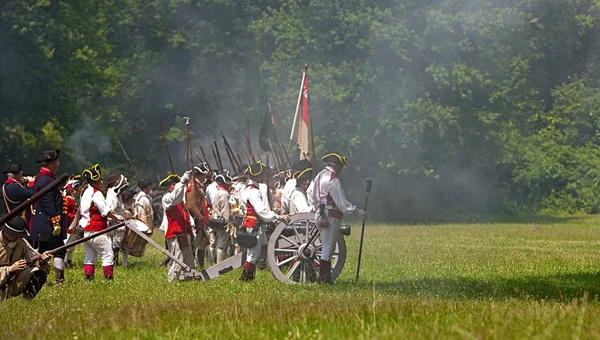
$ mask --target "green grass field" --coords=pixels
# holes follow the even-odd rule
[[[67,271],[67,285],[45,287],[35,300],[11,299],[0,302],[1,339],[44,338],[221,338],[274,339],[411,338],[600,338],[600,305],[597,300],[600,289],[600,217],[575,217],[570,218],[537,218],[531,222],[511,220],[497,223],[402,226],[398,225],[367,225],[360,284],[354,283],[360,228],[359,223],[353,223],[353,234],[347,239],[349,254],[344,271],[334,286],[308,285],[285,285],[275,280],[268,270],[258,272],[256,282],[245,284],[238,281],[241,269],[208,282],[182,282],[170,284],[166,283],[166,269],[155,266],[163,256],[149,246],[146,258],[132,258],[130,270],[117,267],[113,283],[98,279],[92,283],[84,281],[81,248],[76,251],[77,268]]]

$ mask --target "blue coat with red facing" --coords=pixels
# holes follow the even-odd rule
[[[64,240],[66,236],[67,223],[66,206],[63,196],[58,185],[40,199],[35,202],[33,206],[33,215],[31,221],[31,238],[36,241],[48,242],[54,240]],[[33,194],[38,192],[56,179],[56,176],[46,168],[41,168],[36,177],[33,187]],[[57,216],[60,216],[61,233],[57,236],[52,236],[53,227],[51,219]]]

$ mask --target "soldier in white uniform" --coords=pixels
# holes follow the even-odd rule
[[[218,263],[224,261],[229,239],[229,235],[227,231],[227,227],[231,219],[230,202],[229,204],[230,196],[229,191],[233,180],[226,173],[218,175],[215,179],[215,182],[218,183],[218,189],[215,200],[213,202],[212,214],[210,222],[209,221],[211,228],[215,234],[216,262]]]
[[[312,168],[308,168],[302,171],[299,171],[293,174],[294,180],[295,178],[296,186],[291,194],[290,199],[290,214],[294,214],[312,212],[314,211],[314,207],[309,204],[306,190],[308,189],[312,181]]]
[[[367,213],[348,202],[338,177],[347,164],[347,158],[334,153],[330,153],[323,157],[322,161],[326,162],[327,166],[315,177],[313,197],[315,213],[315,220],[321,232],[323,246],[319,269],[321,282],[332,283],[331,270],[331,255],[335,247],[336,241],[342,237],[340,230],[341,226],[341,220],[345,214],[353,214],[363,219],[367,217]]]
[[[267,242],[265,234],[265,224],[283,218],[273,211],[265,203],[265,199],[259,187],[264,178],[264,167],[260,161],[248,167],[248,173],[249,178],[246,184],[246,188],[242,191],[241,196],[243,202],[246,208],[246,213],[243,222],[243,226],[247,233],[256,235],[258,241],[256,245],[248,249],[247,257],[242,275],[240,281],[249,281],[254,280],[257,260],[260,258],[262,247]]]
[[[308,168],[312,168],[311,162],[305,159],[296,163],[292,168],[292,177],[285,183],[281,199],[281,206],[284,213],[290,213],[290,199],[292,194],[296,187],[297,180],[294,178],[293,174],[303,171]]]

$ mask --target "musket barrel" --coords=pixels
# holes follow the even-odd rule
[[[8,213],[0,218],[0,226],[8,222],[14,217],[19,215],[25,209],[31,206],[34,202],[38,200],[53,189],[61,184],[67,180],[69,176],[66,172],[60,176],[42,189],[27,200],[20,204]]]

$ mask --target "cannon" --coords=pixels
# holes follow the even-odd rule
[[[290,216],[289,222],[280,221],[271,233],[268,239],[267,252],[266,256],[269,269],[273,275],[278,281],[288,284],[306,284],[318,281],[319,265],[322,246],[320,232],[314,220],[314,213],[304,213]],[[127,222],[126,227],[183,267],[182,280],[209,280],[229,272],[242,266],[246,257],[246,250],[208,268],[198,271],[185,265],[147,235],[132,227]],[[342,272],[346,258],[346,246],[344,236],[337,240],[335,250],[331,257],[332,275],[333,280]],[[341,231],[342,235],[349,236],[351,232],[350,225],[343,225]]]
[[[267,262],[271,272],[275,278],[281,282],[291,284],[297,283],[302,284],[317,282],[319,273],[319,262],[322,250],[322,244],[319,231],[314,220],[314,213],[303,213],[290,216],[289,222],[280,222],[270,236],[268,240],[267,253]],[[331,257],[332,275],[333,280],[342,272],[346,259],[346,246],[344,237],[340,237],[336,243],[335,250]],[[350,235],[350,226],[345,224],[342,228],[342,233],[345,237]]]

